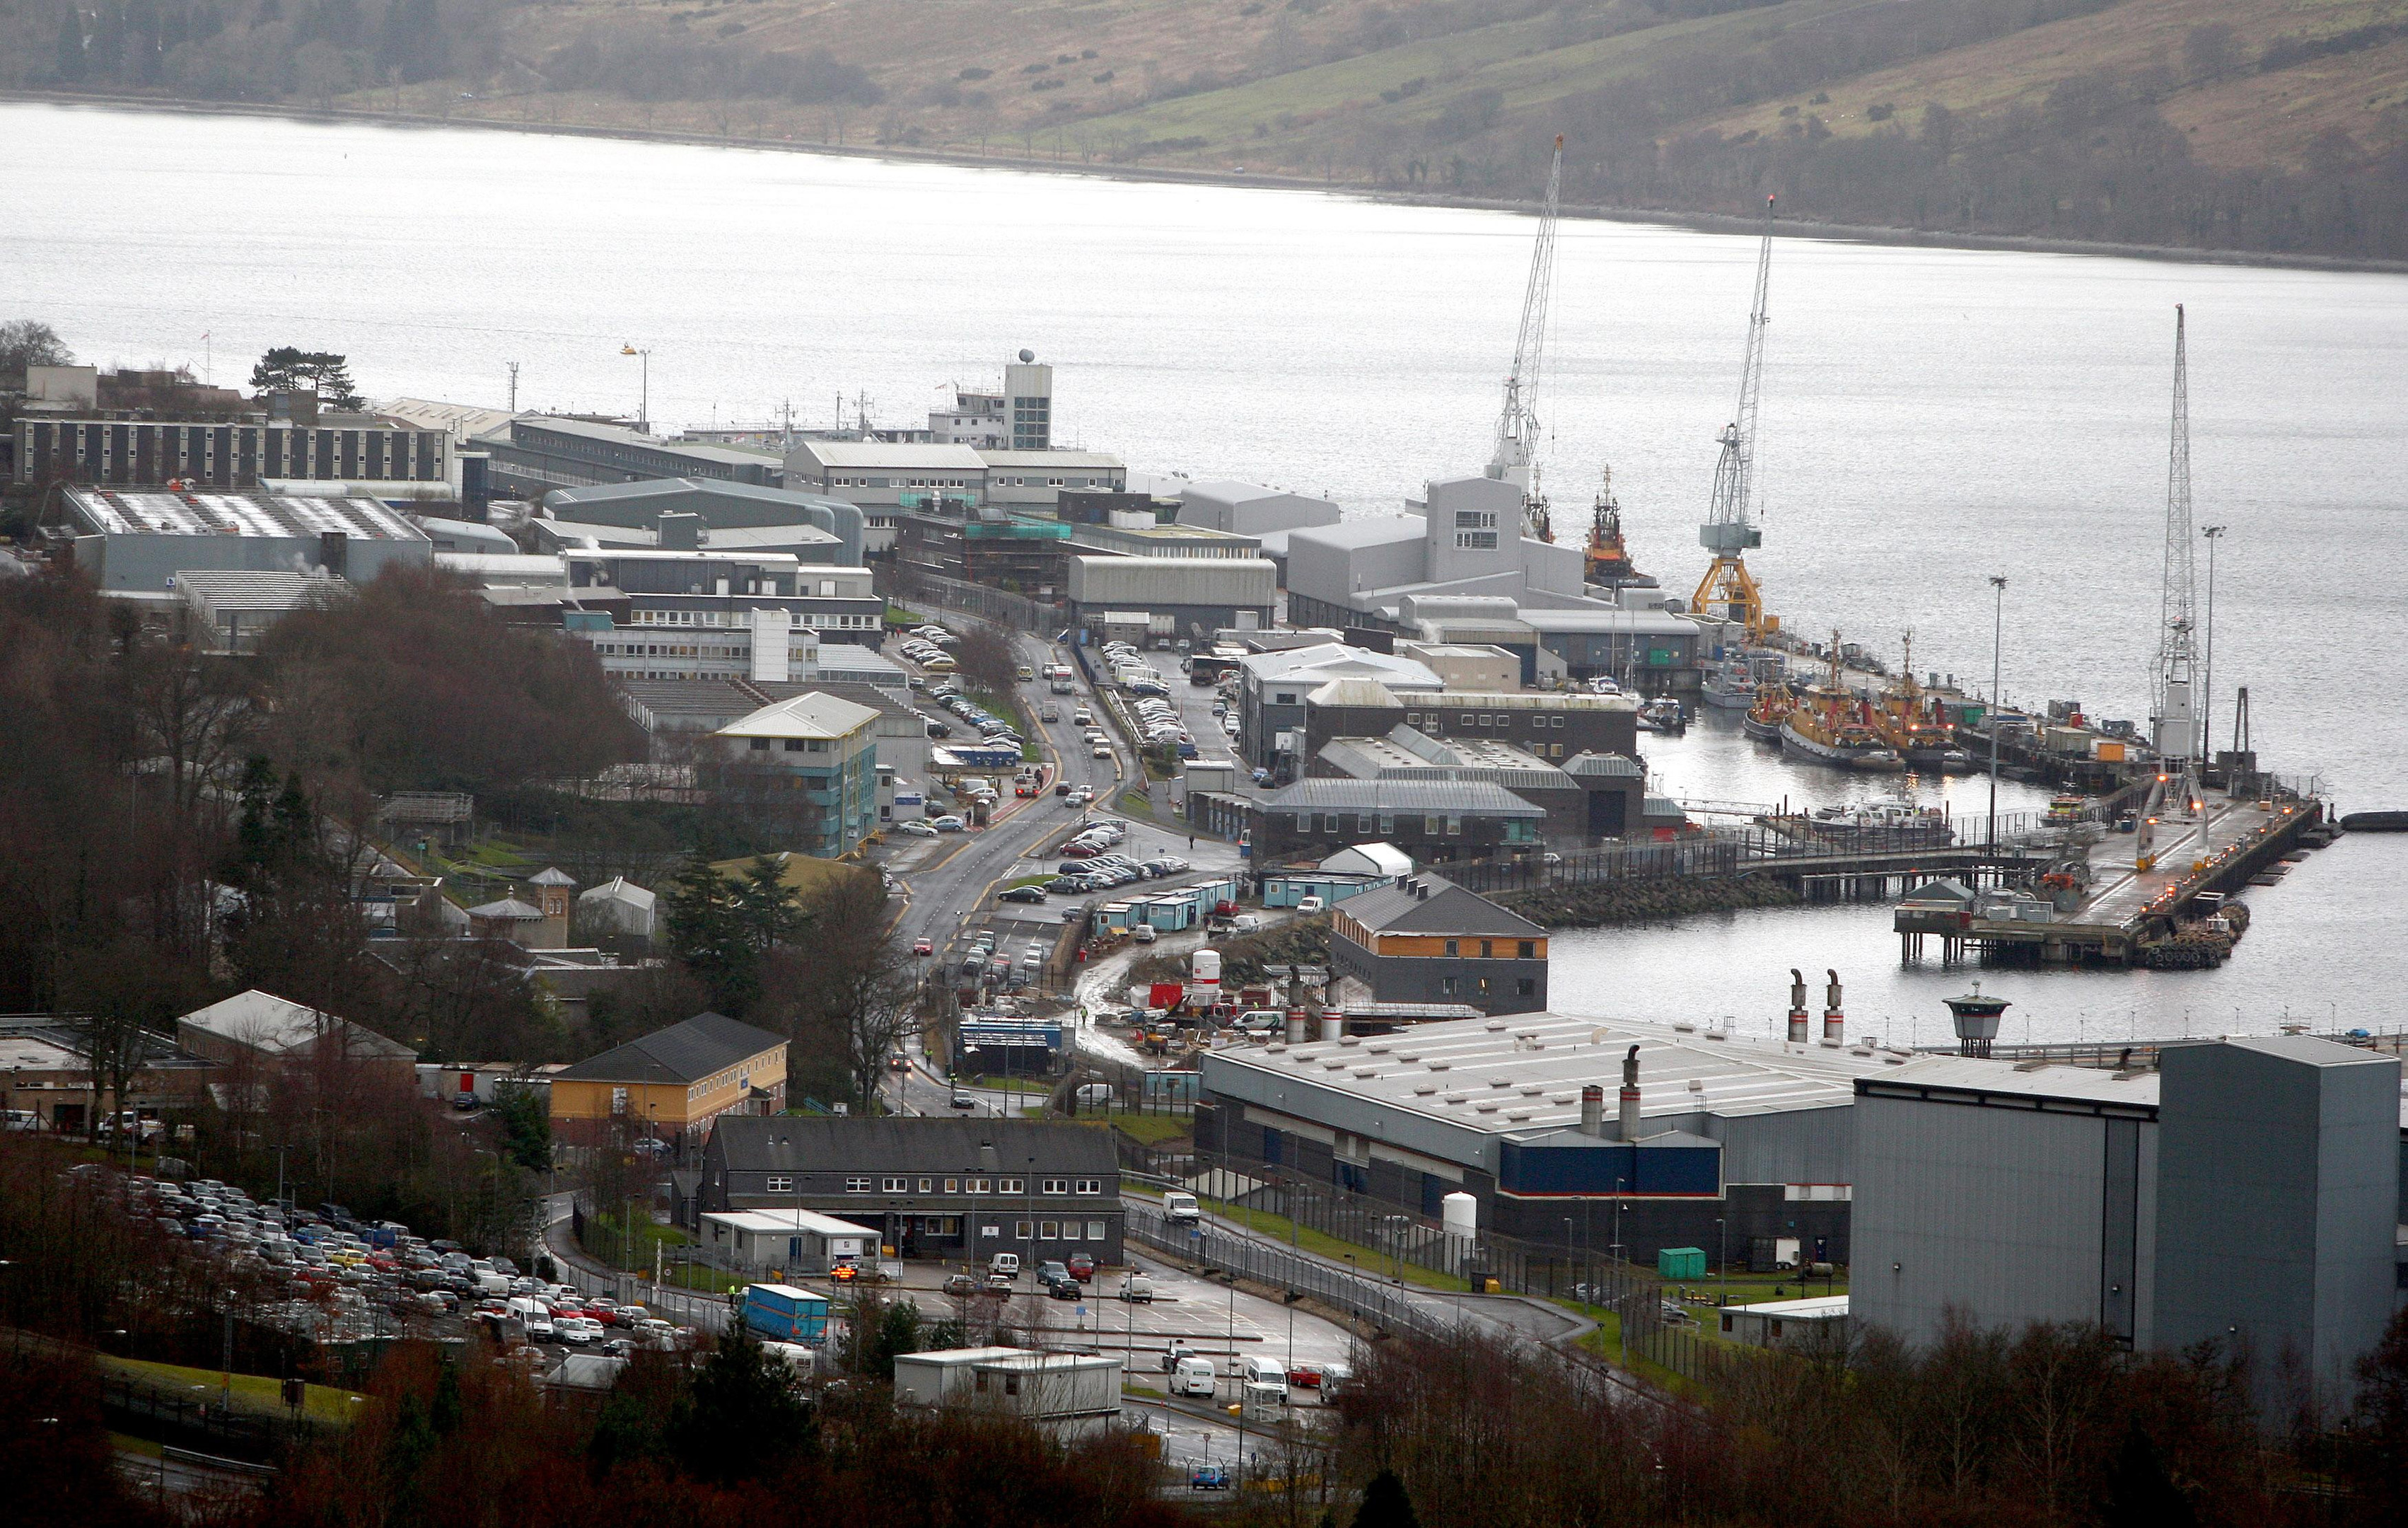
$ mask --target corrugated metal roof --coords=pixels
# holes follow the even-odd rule
[[[853,736],[877,718],[877,710],[819,691],[807,691],[756,711],[724,728],[715,735],[737,738],[756,738],[836,740]]]
[[[896,444],[808,440],[797,442],[791,454],[828,468],[958,470],[974,473],[985,471],[987,463],[977,450],[963,444]]]
[[[212,614],[237,613],[282,613],[317,606],[351,591],[345,580],[293,572],[208,569],[182,569],[175,573],[177,587]]]
[[[1398,885],[1357,894],[1341,904],[1342,914],[1374,932],[1420,931],[1520,939],[1544,936],[1542,926],[1435,874],[1425,872],[1410,876]],[[1415,887],[1427,887],[1427,896],[1417,895]]]
[[[1310,810],[1350,811],[1368,813],[1384,811],[1521,818],[1544,817],[1544,812],[1494,783],[1463,781],[1414,781],[1307,778],[1262,799],[1263,809],[1269,812]]]
[[[1221,557],[1169,558],[1102,556],[1072,556],[1068,572],[1068,598],[1076,603],[1146,606],[1179,605],[1268,607],[1276,603],[1276,566],[1266,559]]]
[[[430,538],[404,515],[367,497],[342,497],[260,493],[178,492],[164,488],[123,490],[68,487],[64,494],[72,510],[96,530],[108,533],[311,539],[333,531],[358,540],[404,541],[431,546]]]
[[[966,1118],[906,1117],[724,1117],[715,1124],[710,1146],[732,1171],[864,1171],[906,1174],[1025,1173],[1033,1156],[1039,1174],[1116,1175],[1119,1161],[1110,1132],[1077,1124]],[[993,1162],[982,1160],[982,1147],[993,1146]]]

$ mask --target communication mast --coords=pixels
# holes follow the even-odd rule
[[[2143,871],[2156,864],[2155,829],[2168,813],[2188,815],[2202,810],[2203,800],[2198,779],[2200,739],[2196,711],[2195,577],[2187,411],[2186,312],[2178,303],[2169,465],[2159,641],[2153,678],[2152,745],[2157,757],[2156,780],[2138,823],[2135,863]]]
[[[1547,502],[1539,486],[1535,461],[1541,431],[1536,407],[1554,272],[1564,138],[1556,137],[1530,268],[1512,370],[1505,382],[1503,405],[1491,460],[1484,474],[1491,479],[1511,482],[1524,491],[1524,535],[1551,542],[1554,539]]]
[[[1719,614],[1744,625],[1749,641],[1759,641],[1779,623],[1765,613],[1759,588],[1744,562],[1743,552],[1761,546],[1761,529],[1751,521],[1750,510],[1765,332],[1769,321],[1768,301],[1774,197],[1767,195],[1752,310],[1736,413],[1718,438],[1722,449],[1715,474],[1709,520],[1700,526],[1699,541],[1713,557],[1690,603],[1698,613]]]

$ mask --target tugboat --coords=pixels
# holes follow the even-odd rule
[[[1754,703],[1742,720],[1742,730],[1755,741],[1778,744],[1782,740],[1783,724],[1798,699],[1786,684],[1759,687]]]
[[[1834,631],[1827,682],[1810,687],[1783,720],[1781,739],[1783,750],[1845,768],[1876,772],[1897,771],[1905,768],[1901,756],[1883,741],[1870,723],[1870,706],[1844,686],[1841,676],[1839,634]]]
[[[1870,712],[1869,722],[1884,742],[1899,753],[1910,770],[1948,772],[1970,772],[1973,763],[1971,753],[1957,745],[1956,730],[1932,699],[1926,695],[1914,678],[1911,631],[1905,635],[1902,674],[1898,682],[1886,687]]]

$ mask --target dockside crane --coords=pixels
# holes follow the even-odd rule
[[[1761,530],[1752,520],[1750,511],[1765,333],[1769,321],[1768,299],[1774,198],[1768,195],[1736,414],[1717,438],[1722,448],[1714,479],[1709,520],[1700,526],[1699,541],[1713,559],[1698,586],[1690,606],[1696,613],[1721,615],[1744,625],[1749,641],[1759,641],[1779,625],[1765,613],[1760,589],[1746,566],[1743,553],[1762,545]]]
[[[1552,543],[1554,537],[1547,501],[1541,488],[1535,462],[1541,430],[1536,411],[1555,264],[1564,138],[1556,136],[1511,371],[1504,383],[1503,406],[1492,455],[1484,474],[1492,480],[1510,481],[1524,491],[1524,535]]]
[[[2184,306],[2178,304],[2170,446],[2159,641],[2153,677],[2152,746],[2157,757],[2156,777],[2136,826],[2136,869],[2151,870],[2157,859],[2155,829],[2168,814],[2196,815],[2205,803],[2199,777],[2200,752],[2196,688],[2195,558],[2187,411],[2186,323]]]

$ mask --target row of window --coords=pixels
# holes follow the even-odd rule
[[[1451,975],[1441,977],[1439,995],[1448,998],[1463,995],[1459,977]],[[1515,981],[1516,995],[1525,998],[1535,996],[1536,979],[1526,977]],[[1476,980],[1476,991],[1484,999],[1491,995],[1490,978],[1483,976]]]
[[[856,1175],[845,1179],[846,1193],[896,1193],[996,1194],[1011,1195],[1025,1192],[1028,1180],[1019,1177],[948,1177],[889,1175],[878,1177]],[[1102,1194],[1104,1186],[1101,1178],[1041,1177],[1035,1191],[1047,1196]],[[795,1186],[792,1175],[767,1175],[765,1191],[772,1194],[793,1192]]]
[[[1513,958],[1526,960],[1537,959],[1535,941],[1523,940],[1515,942],[1516,946]],[[1479,959],[1498,959],[1495,941],[1484,939],[1477,941]],[[1444,955],[1450,958],[1461,958],[1464,953],[1460,946],[1465,942],[1451,938],[1444,941]]]
[[[1352,831],[1366,834],[1376,832],[1383,835],[1395,832],[1398,817],[1394,814],[1383,813],[1376,814],[1363,814],[1354,815]],[[1425,815],[1423,830],[1426,837],[1460,836],[1462,820],[1460,814]],[[1324,831],[1334,835],[1349,832],[1347,814],[1332,812],[1322,814]],[[1309,811],[1296,814],[1296,829],[1299,834],[1313,832],[1314,814]]]
[[[1418,728],[1440,729],[1451,715],[1457,728],[1510,728],[1513,724],[1514,713],[1477,714],[1456,710],[1422,713],[1408,711],[1405,717],[1406,725]],[[1565,714],[1532,713],[1529,726],[1534,730],[1564,728],[1569,718]]]

